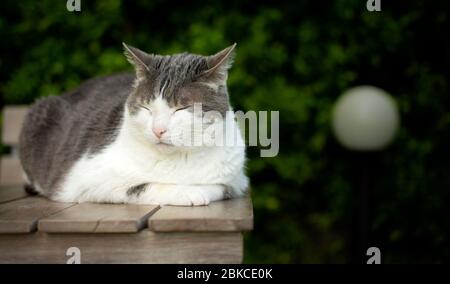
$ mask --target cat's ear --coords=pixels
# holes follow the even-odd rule
[[[148,64],[152,56],[148,54],[143,51],[136,48],[128,45],[124,43],[122,43],[124,48],[124,53],[128,61],[134,66],[136,73],[137,78],[140,79],[144,78],[146,75],[151,74],[151,68]]]
[[[199,79],[205,81],[219,85],[225,85],[228,75],[228,71],[232,64],[235,54],[234,50],[236,46],[236,42],[234,44],[213,55],[207,57],[206,60],[208,69],[199,75]]]

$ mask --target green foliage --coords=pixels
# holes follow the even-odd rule
[[[450,260],[450,247],[445,239],[450,230],[450,213],[446,208],[450,195],[449,155],[445,155],[450,144],[449,81],[445,72],[450,65],[448,31],[448,4],[436,4],[429,1],[409,1],[396,4],[383,0],[383,12],[371,13],[365,10],[365,1],[354,0],[322,1],[273,1],[263,5],[253,1],[211,1],[207,2],[128,1],[120,0],[90,1],[82,0],[82,12],[72,13],[65,10],[65,1],[2,1],[0,24],[1,51],[0,72],[0,91],[2,95],[2,105],[30,103],[37,97],[59,94],[94,76],[132,69],[122,55],[121,45],[123,41],[150,52],[167,54],[186,50],[202,54],[211,54],[237,41],[237,57],[229,78],[229,91],[236,110],[280,110],[280,154],[274,158],[260,158],[258,148],[249,148],[248,171],[251,177],[256,218],[254,231],[246,236],[246,262],[349,262],[358,185],[359,165],[353,156],[338,146],[330,131],[330,111],[335,100],[346,89],[354,85],[369,84],[383,88],[392,94],[399,104],[402,122],[395,144],[375,157],[376,172],[372,181],[372,213],[370,233],[373,244],[381,249],[384,262],[442,262]]]

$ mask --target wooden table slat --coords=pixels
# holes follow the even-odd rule
[[[27,197],[28,195],[23,188],[23,186],[3,186],[1,187],[0,188],[0,203],[10,202],[11,201]]]
[[[0,235],[0,263],[55,263],[64,264],[73,257],[67,254],[67,250],[72,247],[80,249],[80,260],[81,264],[98,263],[209,263],[241,263],[243,256],[243,238],[241,232],[215,232],[203,233],[190,232],[156,233],[147,230],[143,230],[137,233],[129,234],[86,234],[82,233],[70,234],[48,234],[39,231],[33,234],[9,235]]]
[[[64,203],[54,202],[41,197],[28,197],[22,199],[0,204],[0,233],[27,233],[35,231],[37,227],[38,220],[44,217],[49,216],[70,207],[75,204],[69,203]]]
[[[188,207],[164,206],[149,219],[149,229],[156,232],[191,231],[245,231],[252,230],[253,226],[253,212],[252,203],[250,197],[240,198],[210,203],[208,206]]]
[[[39,220],[38,230],[49,233],[116,233],[137,232],[147,226],[147,219],[155,212],[159,209],[159,206],[149,205],[117,204],[104,204],[82,203],[56,214]]]

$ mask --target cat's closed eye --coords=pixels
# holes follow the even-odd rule
[[[139,105],[139,107],[140,107],[147,110],[151,113],[152,113],[151,109],[148,107],[144,105]]]
[[[182,107],[175,110],[175,112],[187,109],[193,107],[193,105],[188,105],[183,107]]]

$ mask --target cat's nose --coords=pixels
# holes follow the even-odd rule
[[[154,133],[157,138],[161,138],[161,136],[168,130],[164,128],[155,127],[157,128],[152,128],[153,133]]]

